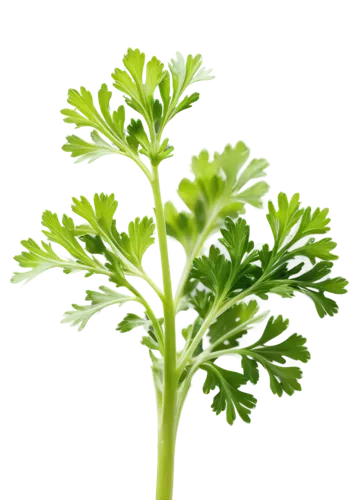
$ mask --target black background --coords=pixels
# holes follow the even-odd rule
[[[103,498],[114,495],[120,498],[149,498],[151,485],[151,394],[144,392],[144,356],[135,352],[135,338],[112,338],[109,319],[101,320],[84,345],[62,342],[63,332],[55,327],[55,312],[63,310],[63,295],[79,295],[79,282],[57,281],[51,276],[41,283],[41,289],[30,289],[18,298],[14,289],[1,289],[1,298],[7,309],[6,334],[11,334],[13,347],[6,361],[9,370],[5,387],[16,387],[16,397],[12,391],[8,412],[13,442],[8,461],[10,468],[18,466],[29,491],[65,492],[72,495],[92,493]],[[352,271],[353,242],[350,218],[352,199],[349,179],[353,175],[336,116],[340,100],[331,93],[333,73],[329,54],[299,48],[261,45],[259,55],[240,50],[236,44],[219,44],[201,39],[172,40],[163,36],[145,40],[145,47],[192,46],[209,47],[209,62],[225,73],[225,79],[209,90],[209,104],[202,106],[200,113],[188,113],[171,132],[188,152],[194,143],[223,143],[225,135],[247,135],[258,151],[273,151],[273,158],[281,160],[281,168],[273,170],[273,183],[304,183],[306,199],[337,200],[337,238],[345,241],[345,261],[336,268],[341,272]],[[185,481],[177,481],[177,498],[235,498],[239,494],[255,495],[265,491],[280,496],[319,487],[320,482],[342,477],[345,460],[338,460],[349,432],[346,415],[349,411],[351,392],[342,372],[346,362],[341,358],[340,339],[352,330],[352,297],[345,298],[345,321],[329,322],[329,329],[320,329],[318,320],[312,321],[311,306],[297,306],[297,328],[313,328],[313,351],[321,353],[321,360],[313,362],[313,384],[305,386],[305,401],[265,401],[265,408],[257,412],[257,433],[225,433],[208,414],[206,402],[193,395],[193,417],[185,417]],[[63,102],[63,80],[68,79],[88,79],[91,87],[103,77],[103,63],[119,63],[119,48],[125,46],[130,36],[116,39],[116,43],[67,49],[65,40],[57,49],[59,55],[46,70],[45,81],[36,82],[36,71],[40,72],[40,62],[33,59],[31,69],[34,101],[27,115],[33,126],[26,125],[15,170],[10,169],[5,181],[11,188],[5,191],[7,228],[3,235],[0,262],[1,279],[7,279],[7,248],[15,246],[15,231],[31,231],[31,211],[43,199],[63,200],[63,191],[88,191],[88,183],[121,183],[121,196],[129,201],[129,207],[146,207],[143,197],[144,181],[122,161],[105,163],[105,169],[63,169],[63,162],[55,159],[55,104]],[[176,161],[170,162],[169,183],[176,183],[176,176],[183,175],[183,153],[178,153]],[[318,480],[307,481],[312,467]],[[282,309],[293,310],[289,304]]]

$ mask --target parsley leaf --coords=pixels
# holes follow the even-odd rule
[[[112,224],[113,220],[117,213],[119,205],[118,200],[118,194],[113,191],[97,191],[91,196],[91,200],[93,204],[95,214],[99,224],[105,231],[110,231]]]
[[[73,198],[73,203],[72,208],[74,212],[84,218],[89,224],[89,226],[84,225],[75,227],[75,231],[86,244],[86,248],[92,253],[103,253],[110,262],[111,268],[115,267],[117,271],[122,267],[122,272],[131,275],[143,277],[148,280],[149,279],[142,267],[142,259],[145,252],[154,242],[153,235],[155,228],[152,218],[144,217],[143,219],[137,218],[128,225],[128,234],[124,232],[118,233],[114,217],[118,204],[113,195],[102,194],[94,196],[94,206],[83,196],[79,199]],[[111,251],[105,246],[102,240],[110,246]],[[119,262],[113,262],[117,259]]]
[[[254,160],[242,171],[243,167],[249,157],[249,151],[244,143],[238,142],[235,147],[228,145],[222,154],[216,153],[211,161],[208,152],[204,150],[198,156],[192,158],[192,169],[195,180],[183,179],[179,185],[178,194],[189,210],[189,212],[178,212],[172,203],[168,202],[165,206],[165,212],[167,231],[168,235],[178,240],[183,246],[188,256],[194,254],[194,258],[200,251],[203,243],[209,235],[218,230],[226,216],[235,217],[239,214],[244,212],[244,204],[248,203],[258,207],[262,206],[261,197],[268,191],[268,186],[264,181],[255,184],[244,191],[241,190],[250,180],[264,176],[268,163],[264,160]]]
[[[82,86],[79,91],[70,88],[68,95],[68,102],[74,109],[67,108],[60,111],[65,116],[64,121],[71,124],[75,124],[76,128],[85,127],[90,127],[96,129],[91,134],[94,144],[87,143],[76,136],[71,136],[67,137],[67,143],[63,147],[64,151],[71,152],[71,156],[80,157],[79,161],[88,160],[92,161],[103,154],[118,153],[130,156],[132,151],[131,145],[127,140],[124,131],[125,114],[124,107],[120,106],[117,110],[112,113],[109,106],[112,93],[108,89],[107,85],[103,84],[98,93],[98,98],[101,114],[96,108],[94,104],[92,94]],[[113,143],[113,146],[108,144],[99,136],[98,131]]]
[[[46,270],[56,267],[63,268],[65,273],[69,273],[82,270],[86,272],[86,277],[95,273],[108,275],[112,281],[116,279],[113,273],[94,257],[88,254],[81,245],[77,237],[78,233],[72,219],[66,215],[62,217],[62,225],[57,215],[47,210],[43,213],[42,220],[42,225],[47,229],[43,231],[48,240],[62,246],[75,260],[64,258],[60,258],[53,249],[50,244],[42,241],[42,248],[32,239],[26,240],[21,242],[28,252],[24,252],[15,258],[19,263],[21,267],[29,268],[32,270],[25,273],[20,273],[16,272],[12,278],[12,282],[16,283],[24,280],[29,281]]]
[[[145,62],[145,54],[140,52],[139,49],[128,49],[127,53],[122,60],[127,71],[116,68],[112,74],[114,81],[114,87],[127,95],[126,102],[127,104],[141,114],[146,117],[152,112],[153,100],[154,92],[166,74],[163,69],[164,65],[154,56],[148,63],[146,69],[146,80],[143,84],[143,73]]]
[[[103,193],[94,195],[94,208],[91,204],[83,195],[79,199],[73,198],[73,203],[72,208],[73,212],[80,216],[88,222],[96,234],[111,236],[111,231],[113,226],[114,216],[118,206],[118,203],[115,199],[114,194],[108,195]]]
[[[138,216],[134,222],[130,222],[128,228],[128,234],[124,232],[120,234],[112,229],[112,233],[114,234],[114,238],[119,248],[125,257],[134,265],[139,268],[141,267],[142,259],[145,252],[155,241],[153,235],[155,230],[155,226],[152,218],[145,217],[141,220]]]
[[[214,302],[214,295],[206,290],[200,290],[196,289],[194,294],[189,295],[192,290],[185,290],[186,294],[183,296],[188,298],[188,302],[199,315],[201,318],[205,318],[212,307]],[[195,287],[197,283],[195,281],[191,281],[193,287]]]
[[[172,77],[172,85],[173,95],[171,100],[166,87],[162,91],[165,96],[163,100],[170,112],[168,114],[167,121],[173,118],[180,111],[190,108],[192,103],[199,99],[199,94],[195,93],[187,96],[176,106],[180,98],[187,88],[192,84],[199,81],[211,80],[215,77],[209,73],[213,70],[202,68],[202,58],[199,54],[195,56],[189,55],[186,61],[182,55],[178,51],[176,54],[176,59],[172,59],[169,67]]]
[[[262,362],[263,367],[267,370],[270,380],[270,387],[272,392],[280,397],[282,396],[283,392],[291,396],[296,391],[301,391],[302,388],[298,380],[302,378],[302,371],[297,367],[283,367],[275,365],[271,363],[266,362]]]
[[[109,144],[100,137],[97,131],[93,130],[91,133],[91,137],[93,141],[93,143],[88,142],[75,135],[67,136],[67,142],[62,148],[65,152],[70,152],[72,157],[78,158],[75,163],[77,163],[88,160],[88,164],[103,156],[110,154],[118,154],[119,150]]]
[[[245,275],[251,272],[251,263],[259,258],[258,252],[252,250],[254,245],[249,238],[250,235],[249,228],[244,220],[240,218],[235,222],[231,218],[226,218],[224,228],[220,230],[223,237],[219,240],[227,250],[230,256],[230,261],[222,254],[218,248],[212,245],[209,251],[209,256],[204,256],[194,259],[191,271],[191,277],[200,282],[214,293],[217,301],[224,302],[225,298],[231,296],[236,293],[237,289],[246,285]]]
[[[68,109],[64,109],[60,112],[67,117],[63,120],[67,123],[75,124],[77,128],[87,126],[95,128],[101,128],[105,126],[103,118],[100,115],[94,105],[92,94],[88,90],[81,86],[80,92],[71,88],[68,92],[68,103],[73,106],[76,110]]]
[[[43,213],[42,220],[42,225],[49,229],[43,231],[44,235],[51,241],[60,245],[64,248],[74,257],[79,261],[90,266],[93,264],[93,258],[89,257],[76,238],[74,229],[75,229],[74,223],[72,219],[65,214],[62,219],[62,225],[59,221],[57,214],[51,212],[47,210]]]
[[[197,93],[184,97],[180,103],[179,100],[186,88],[193,83],[211,79],[210,70],[203,69],[201,56],[188,56],[186,63],[181,55],[177,53],[177,60],[170,65],[173,95],[170,96],[171,89],[169,73],[164,69],[164,65],[154,56],[146,65],[145,81],[143,81],[143,73],[145,66],[145,54],[136,49],[129,49],[123,60],[125,70],[117,68],[113,71],[114,87],[124,93],[126,104],[142,115],[148,127],[149,139],[141,120],[133,120],[125,131],[125,110],[123,105],[112,113],[110,106],[112,95],[106,84],[102,85],[98,93],[99,111],[96,107],[91,93],[84,86],[78,91],[71,88],[68,93],[68,102],[72,107],[61,110],[65,122],[76,125],[76,128],[89,127],[95,129],[92,133],[93,144],[73,135],[68,137],[63,149],[81,161],[87,160],[90,162],[106,154],[115,153],[126,155],[135,161],[150,179],[150,172],[138,157],[138,153],[148,156],[153,165],[158,165],[163,160],[172,156],[173,147],[169,145],[169,139],[160,140],[165,125],[179,112],[190,107],[200,97]],[[162,102],[154,97],[155,91],[159,86]],[[111,141],[109,145],[98,133],[98,132]]]
[[[326,234],[330,229],[328,225],[331,219],[327,218],[328,213],[328,209],[317,209],[312,213],[311,207],[307,207],[306,209],[300,208],[299,194],[295,194],[289,202],[286,194],[280,193],[278,197],[278,209],[277,212],[272,202],[269,202],[269,212],[267,217],[273,233],[275,241],[275,252],[282,246],[292,229],[298,224],[298,225],[283,251],[287,250],[293,246],[300,240],[308,236]],[[326,238],[314,244],[315,239],[310,239],[304,247],[293,251],[297,255],[307,255],[310,259],[322,258],[335,248],[336,244],[329,238]],[[324,260],[333,260],[337,258],[335,255]]]
[[[310,358],[310,354],[305,345],[306,339],[299,335],[294,334],[284,341],[276,345],[268,345],[266,344],[286,331],[288,324],[288,320],[283,320],[282,316],[278,316],[275,320],[273,315],[269,320],[263,333],[259,340],[254,344],[237,352],[243,355],[242,364],[245,376],[253,383],[257,383],[259,376],[257,366],[258,362],[265,368],[269,375],[270,381],[270,386],[273,393],[281,397],[284,391],[289,395],[293,394],[295,390],[300,391],[301,387],[298,381],[302,376],[301,370],[296,367],[280,367],[273,363],[286,364],[286,358],[288,358],[306,363]]]
[[[52,268],[60,267],[67,274],[82,270],[86,272],[86,277],[96,272],[106,274],[105,268],[101,268],[99,263],[93,261],[91,267],[74,260],[61,258],[56,254],[51,245],[45,242],[41,242],[42,248],[32,239],[20,241],[27,252],[23,252],[19,255],[14,257],[21,267],[31,269],[26,272],[15,272],[11,279],[11,283],[18,283],[22,281],[28,282],[42,273]]]
[[[300,275],[295,275],[303,266],[297,266],[287,273],[292,272],[295,276],[289,278],[285,276],[280,279],[277,275],[273,274],[271,280],[265,281],[257,287],[256,292],[260,297],[266,298],[266,292],[278,293],[284,297],[292,297],[295,291],[302,293],[309,297],[315,304],[317,312],[321,318],[327,314],[332,316],[338,312],[338,306],[335,301],[325,296],[324,292],[339,294],[343,294],[347,292],[346,288],[348,281],[341,277],[320,281],[324,277],[330,273],[333,266],[333,262],[321,261],[308,271]]]
[[[312,264],[315,264],[316,259],[327,260],[333,261],[338,259],[338,257],[330,252],[338,245],[329,238],[325,238],[316,242],[314,238],[310,238],[304,246],[291,251],[290,254],[291,257],[298,256],[303,256],[308,257]]]
[[[316,241],[312,237],[301,247],[296,246],[299,241],[308,236],[324,234],[329,231],[328,209],[321,210],[317,209],[312,213],[311,208],[301,209],[298,194],[294,195],[289,202],[285,193],[280,193],[278,200],[278,210],[276,210],[272,202],[269,203],[269,213],[267,217],[273,233],[275,243],[272,250],[265,244],[259,253],[262,269],[259,285],[254,292],[262,298],[267,298],[267,292],[278,293],[284,297],[292,297],[295,291],[303,293],[313,301],[320,317],[327,315],[333,316],[338,310],[338,306],[335,301],[326,296],[324,292],[339,294],[347,293],[345,288],[348,282],[342,277],[319,281],[332,271],[333,262],[338,257],[330,252],[337,246],[329,237]],[[307,257],[314,266],[304,274],[299,274],[303,266],[303,262],[289,268],[290,261],[296,263],[296,257]],[[293,234],[288,238],[292,229]],[[321,261],[316,263],[317,259]]]
[[[122,333],[125,333],[130,331],[138,327],[144,327],[146,330],[151,325],[151,321],[147,318],[144,318],[132,313],[128,313],[120,323],[118,325],[116,329]]]
[[[200,367],[208,373],[203,387],[203,391],[206,395],[212,390],[219,387],[219,391],[214,398],[212,408],[217,415],[226,410],[226,418],[228,423],[232,425],[236,418],[236,413],[240,416],[243,421],[249,423],[251,410],[256,406],[257,400],[250,394],[241,391],[237,388],[247,383],[247,379],[244,375],[224,369],[210,362],[205,362]]]
[[[11,281],[16,282],[24,280],[28,281],[44,271],[53,267],[62,267],[66,273],[82,270],[86,271],[86,276],[96,273],[107,275],[112,282],[119,286],[127,286],[124,273],[142,277],[151,283],[150,279],[145,273],[141,265],[143,255],[147,249],[154,241],[153,234],[155,227],[151,218],[146,217],[141,220],[138,218],[129,224],[129,234],[123,233],[119,234],[116,230],[114,216],[118,204],[112,195],[106,195],[102,194],[94,196],[94,207],[84,196],[79,199],[74,198],[72,208],[74,212],[84,218],[89,224],[76,226],[71,218],[66,215],[62,217],[62,225],[56,214],[49,211],[43,213],[42,224],[47,228],[43,232],[49,241],[57,243],[67,250],[75,260],[60,258],[49,244],[42,242],[42,248],[36,244],[33,240],[23,241],[23,245],[29,252],[16,257],[21,267],[27,267],[33,269],[26,273],[16,273]],[[100,253],[105,256],[107,262],[103,264],[93,256]],[[85,248],[81,245],[81,241],[85,244]]]
[[[173,60],[169,66],[172,77],[172,96],[170,96],[171,89],[169,73],[164,69],[164,65],[154,56],[147,64],[145,82],[143,80],[143,73],[145,66],[145,54],[136,49],[129,49],[123,60],[126,71],[116,68],[112,75],[115,87],[126,95],[125,102],[143,116],[148,126],[151,139],[160,137],[165,125],[179,112],[189,108],[200,97],[197,93],[184,97],[180,103],[179,100],[186,88],[193,83],[214,78],[210,74],[210,70],[201,69],[202,60],[200,55],[194,57],[188,56],[186,64],[182,55],[177,53],[177,61]],[[128,129],[128,142],[135,152],[139,143],[142,149],[138,152],[149,157],[153,165],[158,165],[163,160],[172,156],[173,147],[168,145],[169,140],[165,138],[162,142],[150,141],[141,121],[133,119]],[[154,97],[155,91],[159,87],[162,102]]]
[[[141,343],[147,347],[152,350],[160,350],[160,346],[158,340],[153,324],[150,318],[146,315],[142,317],[132,313],[128,313],[122,321],[117,325],[117,330],[123,333],[128,332],[138,327],[143,327],[149,335],[142,337]],[[157,321],[159,328],[160,328],[164,321],[164,318],[159,318]]]
[[[191,273],[191,277],[199,281],[213,292],[218,297],[222,296],[225,292],[228,281],[231,275],[231,264],[220,251],[218,248],[212,245],[209,251],[209,256],[203,256],[194,260]]]
[[[62,323],[71,323],[71,326],[79,325],[78,331],[81,331],[86,325],[89,320],[95,313],[99,312],[104,308],[113,305],[118,304],[119,306],[127,302],[137,300],[133,297],[121,294],[105,286],[101,286],[100,289],[103,293],[91,291],[88,290],[85,300],[90,301],[90,305],[81,306],[81,305],[72,304],[73,310],[65,313]]]

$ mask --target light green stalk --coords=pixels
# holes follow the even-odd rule
[[[157,477],[157,487],[156,500],[172,500],[173,494],[174,462],[176,434],[177,428],[176,412],[177,400],[177,390],[178,384],[176,364],[175,310],[173,297],[168,252],[166,231],[163,206],[160,189],[158,167],[152,165],[153,173],[152,187],[154,199],[158,238],[160,250],[163,281],[163,286],[164,296],[163,300],[164,322],[164,370],[163,389],[162,408],[159,416],[158,429],[158,454]]]

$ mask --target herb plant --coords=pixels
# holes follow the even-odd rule
[[[344,294],[347,281],[343,278],[327,278],[337,257],[333,252],[337,244],[324,235],[329,231],[328,209],[301,208],[298,193],[289,198],[281,192],[276,204],[269,201],[267,219],[272,231],[272,241],[258,249],[250,239],[250,228],[243,218],[245,203],[260,208],[268,186],[261,178],[266,175],[267,161],[262,159],[249,160],[249,150],[242,141],[211,157],[205,150],[191,160],[192,175],[181,181],[177,193],[188,209],[180,212],[170,201],[163,205],[159,179],[159,165],[173,155],[173,148],[163,134],[168,123],[179,113],[191,107],[199,98],[198,92],[190,93],[192,83],[213,79],[211,71],[203,68],[201,55],[189,56],[185,60],[179,52],[169,65],[169,72],[155,56],[145,66],[145,55],[138,50],[129,49],[123,60],[125,69],[115,69],[112,75],[114,87],[124,94],[125,104],[143,117],[126,124],[124,104],[112,113],[110,106],[112,93],[104,83],[98,93],[98,106],[88,89],[69,90],[68,99],[69,107],[61,111],[67,123],[92,129],[90,142],[75,135],[69,135],[63,148],[79,161],[93,161],[104,155],[115,154],[127,156],[141,169],[153,192],[155,208],[155,223],[152,217],[137,218],[129,224],[128,232],[119,232],[115,218],[118,203],[113,195],[96,194],[92,203],[83,196],[73,199],[72,211],[84,221],[79,224],[65,214],[61,221],[55,213],[45,211],[42,218],[43,232],[48,241],[40,244],[31,239],[21,241],[26,250],[14,258],[27,271],[14,273],[12,283],[28,282],[48,269],[59,267],[67,274],[83,271],[86,277],[96,274],[103,275],[113,286],[101,286],[99,291],[87,291],[87,305],[73,305],[73,309],[65,314],[63,321],[83,329],[92,316],[106,307],[135,301],[143,307],[142,317],[130,312],[118,323],[117,331],[128,332],[140,326],[147,332],[141,341],[150,353],[158,410],[158,447],[157,500],[172,500],[173,491],[174,457],[178,422],[194,375],[201,369],[206,373],[203,393],[216,392],[211,408],[217,414],[224,412],[230,426],[238,417],[248,423],[258,400],[244,386],[258,384],[260,372],[267,372],[271,391],[280,397],[300,390],[301,368],[286,365],[287,359],[306,363],[310,358],[305,338],[295,333],[287,335],[288,321],[281,316],[267,318],[267,314],[260,312],[258,299],[266,300],[271,293],[289,299],[299,292],[311,299],[320,317],[337,314],[338,306],[327,294]],[[173,295],[167,243],[167,235],[181,243],[186,255],[186,262],[178,288]],[[159,245],[163,280],[162,288],[154,282],[142,265],[143,255],[154,242],[155,229]],[[162,302],[164,317],[157,317],[148,301],[130,281],[133,276],[143,279],[151,286]],[[185,340],[185,347],[177,351],[176,313],[189,308],[196,312],[196,319],[181,332]],[[249,346],[245,342],[245,334],[258,323],[265,322],[258,340]],[[221,367],[221,358],[229,355],[239,358],[236,372]],[[212,245],[207,254],[203,251],[207,238],[219,234],[218,246]],[[60,257],[51,242],[67,250],[68,257]]]

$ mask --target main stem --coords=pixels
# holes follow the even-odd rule
[[[155,211],[162,269],[164,298],[163,303],[165,336],[164,339],[164,369],[163,392],[162,407],[158,425],[158,449],[157,482],[156,500],[172,500],[173,496],[174,461],[177,424],[176,420],[177,388],[176,351],[175,318],[175,310],[173,297],[168,252],[166,231],[164,213],[159,181],[158,166],[152,166],[153,173],[152,186],[155,205]]]

